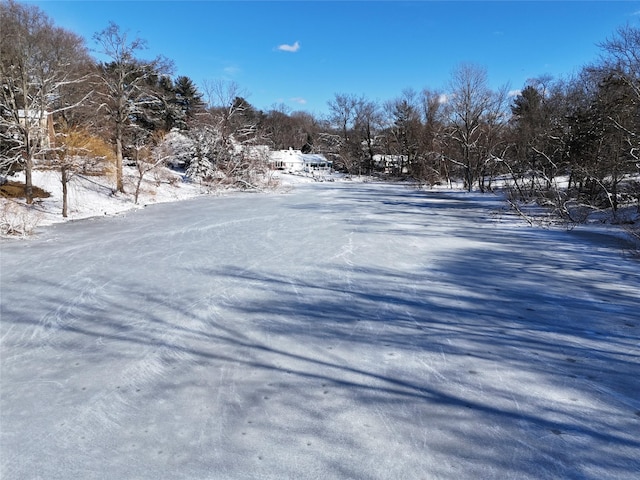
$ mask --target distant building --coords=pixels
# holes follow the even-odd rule
[[[37,135],[37,143],[42,148],[49,148],[53,146],[55,142],[55,134],[52,115],[48,112],[43,112],[36,110],[22,110],[18,110],[18,120],[23,126],[28,127],[33,135],[34,130]]]
[[[270,166],[275,169],[283,170],[289,172],[303,172],[307,173],[322,172],[328,173],[331,172],[333,163],[320,154],[305,154],[298,150],[289,149],[285,150],[274,151],[270,153],[269,160]]]
[[[376,169],[385,173],[401,173],[405,174],[408,173],[407,163],[408,157],[405,155],[390,155],[377,154],[373,156],[373,162]]]
[[[268,146],[264,145],[247,145],[237,144],[233,147],[235,153],[244,155],[247,158],[254,160],[263,160],[268,159],[270,154],[270,150]]]

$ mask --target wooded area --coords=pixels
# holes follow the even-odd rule
[[[328,114],[325,119],[277,105],[267,111],[258,110],[246,100],[247,95],[237,83],[213,79],[199,87],[187,75],[175,75],[172,61],[162,57],[143,59],[145,41],[111,23],[92,38],[105,62],[92,57],[83,38],[56,25],[36,6],[3,0],[0,4],[0,177],[24,170],[26,203],[33,202],[33,168],[59,168],[64,186],[74,174],[114,173],[114,192],[123,192],[122,165],[136,166],[140,178],[159,164],[184,169],[186,178],[200,182],[225,181],[239,186],[252,184],[268,168],[266,159],[249,146],[267,146],[272,150],[292,148],[326,155],[338,170],[351,174],[375,174],[414,179],[432,185],[462,180],[466,189],[492,190],[498,180],[509,188],[514,200],[536,200],[573,221],[580,207],[617,210],[621,205],[640,204],[640,29],[629,25],[621,27],[601,43],[601,57],[570,78],[556,79],[543,76],[529,80],[517,96],[510,95],[506,86],[497,90],[490,88],[486,68],[473,64],[459,64],[443,89],[404,90],[396,98],[380,103],[354,93],[337,93],[328,102]]]

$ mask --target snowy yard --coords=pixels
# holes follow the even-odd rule
[[[535,229],[503,211],[498,198],[458,192],[420,192],[401,185],[330,183],[300,184],[289,194],[242,194],[156,205],[122,215],[49,226],[29,240],[1,240],[1,277],[0,478],[5,479],[553,479],[634,479],[640,477],[640,274],[638,261],[624,255],[620,239],[578,228],[572,231]]]

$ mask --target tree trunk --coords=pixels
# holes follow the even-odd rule
[[[33,192],[32,175],[33,163],[32,154],[29,147],[27,147],[27,150],[24,155],[25,165],[25,196],[27,204],[33,204]]]
[[[67,219],[68,213],[68,192],[67,188],[68,180],[68,170],[67,166],[63,164],[61,167],[61,177],[63,202],[62,209],[62,216]]]
[[[145,172],[144,170],[139,170],[139,176],[137,180],[134,197],[134,204],[138,204],[139,193]]]
[[[124,194],[123,177],[123,159],[122,136],[123,136],[122,129],[122,124],[118,121],[116,124],[116,184],[116,190]]]

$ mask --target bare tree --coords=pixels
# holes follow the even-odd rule
[[[293,111],[289,117],[290,117],[293,128],[293,144],[297,147],[304,153],[311,153],[316,151],[315,139],[318,134],[319,128],[317,119],[310,113],[303,111]]]
[[[265,114],[256,110],[245,98],[246,92],[234,81],[205,81],[203,89],[209,106],[207,124],[203,126],[206,131],[204,136],[210,140],[209,155],[201,156],[200,168],[206,176],[212,176],[220,184],[233,184],[242,188],[249,188],[253,183],[252,176],[254,172],[263,170],[264,162],[256,146],[266,143],[269,132],[261,130],[261,124]],[[210,166],[214,171],[210,173]]]
[[[356,113],[356,107],[358,100],[355,96],[347,94],[335,94],[335,99],[329,102],[328,103],[330,115],[330,120],[342,134],[345,143],[347,143],[349,138],[349,133],[353,125]]]
[[[326,132],[322,135],[324,145],[331,145],[337,155],[342,166],[348,173],[370,173],[374,166],[374,156],[380,148],[380,135],[384,122],[384,116],[379,104],[364,97],[351,94],[335,94],[334,100],[328,102],[329,110],[328,122],[331,128],[331,133]]]
[[[68,186],[75,175],[101,175],[110,170],[115,156],[110,146],[100,138],[90,133],[87,129],[75,127],[63,127],[56,135],[57,148],[55,149],[57,166],[60,170],[63,196],[62,215],[65,219],[68,215],[69,205]]]
[[[0,141],[2,145],[0,155],[0,169],[6,171],[17,166],[25,170],[25,194],[27,203],[33,203],[32,171],[35,159],[51,153],[54,147],[53,116],[76,105],[59,102],[63,87],[82,81],[77,65],[89,63],[89,58],[82,39],[73,33],[53,25],[47,16],[35,6],[22,5],[10,0],[0,3],[0,94]]]
[[[114,138],[116,149],[116,190],[124,193],[123,174],[123,144],[126,130],[131,124],[131,118],[143,108],[154,103],[161,102],[149,79],[161,75],[169,75],[172,70],[172,63],[161,56],[147,62],[137,58],[137,54],[146,48],[146,42],[138,37],[130,39],[127,32],[121,30],[119,26],[112,22],[103,30],[95,34],[94,39],[99,46],[99,52],[111,60],[99,66],[99,79],[103,88],[98,90],[101,101],[99,108],[106,110],[108,117],[114,122]]]
[[[295,125],[290,115],[291,109],[283,103],[279,104],[274,104],[266,113],[263,125],[264,128],[263,133],[266,138],[269,145],[273,148],[279,150],[296,147],[296,136]]]
[[[488,122],[494,123],[500,119],[500,113],[504,106],[504,94],[497,94],[488,87],[487,73],[485,68],[472,64],[461,64],[453,72],[450,84],[450,92],[446,106],[449,123],[449,136],[457,150],[456,154],[449,157],[450,161],[462,168],[465,187],[470,190],[478,179],[480,188],[484,186],[481,179],[485,163],[488,157],[487,147],[492,143],[488,136]]]
[[[343,167],[348,173],[355,173],[359,166],[359,151],[353,149],[353,129],[356,116],[356,107],[358,103],[358,97],[348,94],[335,94],[334,100],[328,102],[329,110],[329,120],[338,134],[335,140],[339,141],[338,153]]]
[[[508,94],[509,88],[507,84],[492,92],[491,100],[483,119],[483,136],[479,146],[480,148],[480,165],[478,183],[481,191],[492,188],[492,182],[495,175],[502,172],[502,161],[508,148],[508,142],[505,133],[508,123],[510,117],[508,105]]]
[[[222,137],[223,141],[227,144],[232,134],[232,123],[233,119],[243,113],[248,107],[249,104],[243,98],[248,94],[234,81],[226,81],[218,79],[216,80],[205,80],[203,87],[204,94],[215,124]]]
[[[301,150],[305,153],[309,153],[315,151],[318,147],[317,141],[320,130],[318,122],[314,116],[306,112],[300,111],[291,111],[284,103],[271,106],[273,107],[262,116],[258,132],[261,137],[261,140],[276,149],[283,149],[292,148]]]
[[[608,146],[611,158],[619,159],[610,167],[612,180],[629,173],[640,175],[640,122],[637,111],[640,106],[640,28],[627,25],[618,29],[615,35],[604,42],[599,46],[603,49],[603,64],[598,70],[605,75],[605,79],[600,86],[607,103],[611,104],[614,108],[609,108],[605,116],[606,122],[612,129]],[[640,208],[640,190],[636,181],[632,189]],[[617,194],[614,190],[613,200],[617,202]],[[617,203],[613,207],[617,209]]]
[[[151,139],[146,138],[146,135],[142,134],[135,139],[133,154],[137,172],[136,184],[134,194],[134,203],[137,205],[143,180],[145,176],[167,162],[171,154],[164,146],[162,142],[164,140],[162,131],[151,135]]]
[[[378,153],[380,140],[379,138],[383,123],[383,114],[379,105],[375,102],[367,100],[363,97],[357,100],[355,107],[354,130],[356,138],[363,156],[362,166],[366,173],[370,174],[374,168],[374,157]]]
[[[421,149],[422,157],[416,173],[418,178],[433,184],[438,182],[444,178],[450,184],[450,178],[448,164],[444,159],[443,149],[444,119],[444,110],[443,105],[445,100],[445,96],[442,92],[426,88],[421,92],[420,102],[423,130],[421,137]]]
[[[422,123],[420,117],[418,94],[412,89],[404,89],[401,96],[391,101],[387,102],[385,106],[389,123],[389,137],[388,148],[395,158],[394,167],[396,173],[407,173],[414,174],[413,169],[416,165],[416,161],[420,153],[420,141],[422,134]]]
[[[633,91],[636,97],[640,100],[640,28],[628,25],[618,29],[614,35],[599,45],[603,51],[603,63],[606,68],[619,76],[621,80],[628,84]]]

